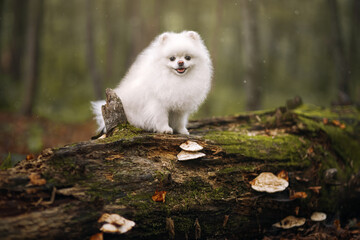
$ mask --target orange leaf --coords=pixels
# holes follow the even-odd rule
[[[323,118],[323,122],[325,125],[328,124],[328,119],[327,118]]]
[[[298,198],[306,198],[307,196],[308,195],[304,192],[290,192],[290,197],[288,197],[292,200]]]
[[[312,154],[314,151],[313,147],[309,147],[307,150],[307,154]]]
[[[29,154],[26,156],[26,160],[30,160],[35,158],[33,154]]]
[[[165,197],[167,192],[165,191],[158,191],[156,190],[154,195],[152,196],[152,200],[156,202],[165,202]]]
[[[30,182],[34,185],[44,185],[46,184],[46,180],[41,178],[41,176],[39,174],[35,173],[31,173],[29,176]]]
[[[295,208],[295,214],[298,215],[299,213],[300,207],[298,206],[296,207]]]
[[[288,172],[284,170],[281,170],[277,175],[277,177],[284,179],[287,181],[289,181]]]
[[[110,181],[113,182],[114,182],[113,175],[114,174],[105,174],[105,178]]]
[[[340,126],[341,125],[340,121],[336,120],[333,120],[332,123],[336,126]]]
[[[346,127],[347,126],[343,123],[341,123],[339,127],[342,129],[345,129]]]
[[[90,239],[91,240],[103,240],[103,233],[101,232],[102,233],[97,233],[91,236]]]

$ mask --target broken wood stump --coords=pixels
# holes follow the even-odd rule
[[[106,131],[108,133],[112,131],[115,127],[121,124],[125,124],[127,123],[127,119],[123,106],[122,102],[118,95],[111,89],[107,87],[106,92],[106,104],[102,106],[102,114],[104,119]]]

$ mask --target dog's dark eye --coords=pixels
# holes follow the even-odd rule
[[[191,60],[191,57],[189,56],[185,56],[185,58],[187,61]]]
[[[174,61],[176,58],[173,56],[169,58],[171,60],[169,61]]]

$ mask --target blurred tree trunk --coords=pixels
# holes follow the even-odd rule
[[[261,93],[262,79],[262,69],[260,53],[260,47],[258,31],[258,11],[257,7],[258,3],[257,1],[242,0],[243,29],[242,36],[243,36],[244,56],[244,64],[245,72],[244,81],[246,81],[246,110],[255,110],[261,108],[262,91]]]
[[[217,59],[218,55],[219,37],[222,33],[222,22],[223,16],[222,17],[223,8],[223,4],[225,3],[220,0],[217,0],[216,5],[216,15],[215,17],[216,21],[214,31],[212,37],[212,43],[211,47],[212,51],[212,56],[213,66],[216,67]]]
[[[131,64],[135,61],[136,57],[140,52],[144,46],[143,42],[147,39],[145,35],[142,27],[143,25],[141,20],[142,20],[141,16],[140,15],[140,4],[139,0],[133,0],[126,3],[128,24],[127,23],[128,29],[127,27],[128,37],[128,45],[129,43],[128,52],[126,62],[126,64],[127,68],[131,66]]]
[[[14,22],[12,35],[11,50],[11,62],[10,69],[13,80],[20,81],[21,70],[22,64],[21,60],[23,55],[26,30],[26,17],[28,2],[20,0],[14,0],[12,3],[12,8],[14,12]]]
[[[104,76],[104,81],[108,81],[112,78],[113,72],[114,51],[115,36],[116,30],[113,28],[118,26],[113,24],[115,19],[114,18],[114,12],[110,1],[105,1],[104,4],[104,11],[106,20],[105,21],[106,27],[105,25],[106,31],[107,40],[106,55],[106,60]]]
[[[328,2],[331,26],[332,26],[331,36],[332,46],[331,46],[333,53],[335,65],[337,73],[338,83],[338,93],[339,95],[338,104],[348,104],[351,102],[350,97],[349,90],[350,70],[348,61],[346,55],[344,44],[344,40],[340,20],[339,13],[338,4],[336,0],[328,0]]]
[[[86,3],[86,38],[87,36],[86,43],[86,54],[88,67],[90,72],[91,78],[93,82],[95,98],[98,100],[103,98],[103,94],[104,90],[102,83],[101,77],[97,67],[95,56],[94,30],[93,18],[94,14],[94,0],[87,0]]]
[[[352,11],[352,13],[350,25],[350,37],[349,52],[350,56],[349,57],[351,73],[352,79],[353,79],[360,74],[360,57],[359,59],[360,53],[360,1],[358,0],[352,0],[350,7]],[[360,103],[360,97],[359,93],[354,95],[358,97],[357,101],[359,101]],[[352,99],[355,100],[356,102],[356,99]]]
[[[2,39],[2,33],[3,35],[2,28],[3,30],[2,24],[4,21],[4,4],[5,0],[0,0],[0,39]],[[2,57],[2,46],[0,42],[0,60]],[[0,73],[2,70],[2,62],[0,62]]]
[[[24,61],[24,69],[22,78],[24,82],[25,87],[24,92],[24,97],[21,109],[21,113],[28,116],[32,114],[36,95],[38,87],[39,68],[40,48],[41,33],[43,18],[43,10],[44,0],[34,0],[29,2],[26,39]]]

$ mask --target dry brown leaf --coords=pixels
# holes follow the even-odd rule
[[[339,127],[342,129],[345,129],[346,127],[347,126],[343,123],[341,123]]]
[[[320,191],[322,187],[320,186],[314,186],[312,187],[308,187],[308,189],[312,190],[314,193],[319,194]]]
[[[326,124],[324,125],[328,124],[328,119],[327,118],[323,118],[323,124]]]
[[[290,191],[290,195],[289,199],[294,200],[292,199],[301,198],[306,198],[307,196],[306,192],[300,192]]]
[[[307,150],[307,154],[312,154],[314,151],[313,147],[309,147]]]
[[[31,173],[29,176],[29,177],[31,184],[36,185],[44,185],[46,184],[46,180],[41,178],[41,176],[39,174],[35,173]]]
[[[165,197],[167,192],[165,191],[158,191],[156,190],[154,195],[152,196],[152,200],[156,202],[165,202]]]
[[[333,224],[336,229],[336,230],[340,230],[341,228],[340,220],[339,219],[335,219],[333,223]]]
[[[309,179],[305,178],[302,178],[298,176],[295,176],[295,179],[298,181],[305,182],[309,182]]]
[[[284,170],[281,170],[277,175],[277,177],[279,177],[286,180],[287,181],[289,181],[288,172]]]
[[[113,178],[113,174],[105,174],[105,178],[110,181],[113,182],[114,182]]]

